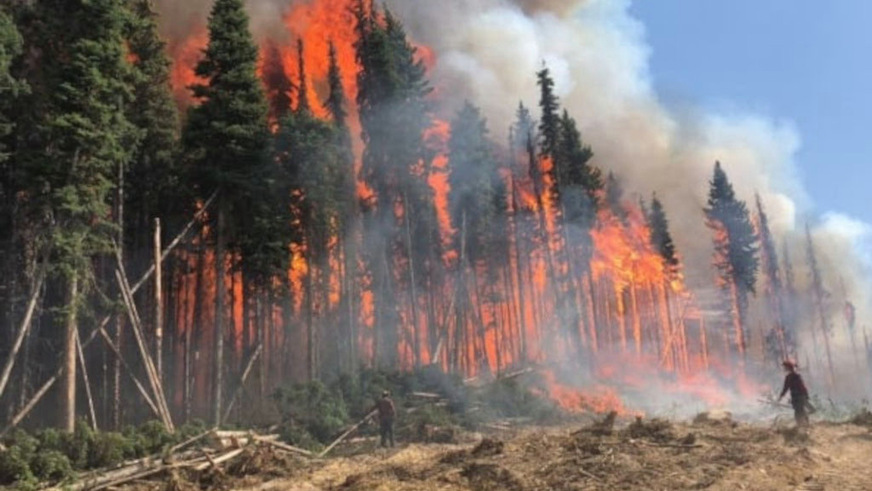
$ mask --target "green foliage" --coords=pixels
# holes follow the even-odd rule
[[[283,419],[282,430],[282,436],[287,439],[293,444],[302,445],[311,444],[307,439],[306,434],[323,443],[327,441],[346,424],[349,419],[346,406],[340,394],[317,381],[304,384],[297,384],[291,387],[279,389],[273,394],[273,398],[279,409]]]
[[[646,217],[650,232],[649,239],[651,245],[663,259],[665,271],[668,277],[674,277],[679,267],[679,261],[674,243],[669,230],[669,223],[662,205],[656,194],[652,197],[651,208]]]
[[[287,208],[277,194],[275,167],[269,160],[268,106],[263,86],[257,75],[258,49],[249,30],[249,19],[242,0],[216,0],[209,18],[209,42],[202,59],[196,67],[196,75],[208,82],[192,86],[193,95],[201,104],[190,110],[183,138],[186,156],[194,177],[200,198],[205,199],[215,190],[220,190],[217,216],[227,218],[215,230],[220,243],[224,239],[230,250],[241,253],[245,278],[263,284],[278,271],[285,268],[288,254],[282,231],[288,228],[289,220],[283,220]]]
[[[9,113],[12,101],[26,88],[25,84],[13,76],[11,69],[12,62],[20,55],[23,49],[23,41],[11,17],[4,11],[0,10],[0,163],[4,162],[9,156],[5,153],[4,139],[13,131],[14,120]]]
[[[708,226],[720,234],[715,238],[716,266],[723,282],[727,284],[734,283],[738,289],[748,292],[754,292],[755,281],[759,265],[758,250],[758,239],[745,202],[738,200],[732,186],[719,162],[716,162],[705,212]]]
[[[56,450],[46,450],[36,454],[30,464],[34,474],[40,481],[62,481],[72,477],[74,474],[73,468],[69,458],[61,452]],[[119,461],[112,463],[118,463]]]
[[[28,142],[28,156],[22,159],[22,167],[32,199],[31,203],[43,213],[54,217],[55,227],[48,227],[42,232],[48,235],[57,258],[53,265],[68,278],[89,269],[92,255],[109,251],[114,233],[108,199],[118,167],[128,162],[139,135],[126,117],[125,109],[131,98],[130,69],[125,59],[124,34],[125,11],[122,0],[95,0],[87,2],[57,2],[46,0],[35,5],[39,28],[34,34],[40,59],[36,76],[40,82],[34,103],[38,108]]]
[[[749,336],[746,317],[748,308],[748,294],[755,291],[756,276],[759,268],[758,237],[750,218],[746,204],[736,198],[733,188],[719,162],[716,162],[709,192],[707,206],[704,210],[707,219],[706,224],[714,233],[714,265],[718,273],[719,283],[725,293],[722,297],[724,309],[738,318],[741,332],[736,334],[736,343],[740,351],[744,353],[745,345]]]
[[[30,463],[35,457],[39,443],[38,440],[21,430],[15,430],[6,440],[4,443],[7,447],[6,451],[0,453],[0,484],[11,484],[17,482],[28,482],[35,481],[35,477],[30,467]]]
[[[125,27],[125,35],[129,52],[128,57],[131,63],[130,76],[133,98],[127,109],[127,117],[137,129],[140,139],[129,164],[125,184],[127,236],[150,240],[150,234],[141,234],[142,230],[151,230],[151,218],[160,217],[165,221],[180,213],[186,191],[182,179],[181,170],[177,164],[180,125],[177,108],[171,92],[170,81],[170,61],[167,55],[166,44],[159,36],[157,15],[147,0],[136,0],[128,5]]]
[[[540,89],[540,101],[541,119],[539,125],[539,132],[541,136],[541,146],[540,151],[543,156],[555,157],[558,152],[558,148],[560,137],[560,119],[558,98],[554,93],[554,82],[547,67],[536,73],[537,83]]]
[[[500,417],[527,417],[537,421],[555,421],[561,413],[554,403],[540,395],[545,392],[540,391],[536,393],[530,390],[531,386],[521,382],[517,378],[498,381],[487,386],[479,397],[485,407],[485,418]]]
[[[114,466],[124,461],[157,454],[169,447],[204,431],[206,427],[201,423],[186,424],[170,435],[159,421],[150,421],[138,427],[127,427],[123,433],[94,431],[83,419],[76,423],[74,433],[67,433],[49,428],[30,434],[22,430],[16,430],[2,441],[8,450],[0,453],[0,484],[15,484],[19,488],[35,486],[38,481],[60,482],[73,477],[75,471],[80,471]]]

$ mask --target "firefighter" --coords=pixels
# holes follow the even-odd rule
[[[796,423],[798,427],[807,427],[809,423],[807,408],[813,410],[809,402],[809,394],[801,376],[796,371],[797,367],[792,361],[786,360],[781,364],[787,373],[784,383],[783,389],[778,399],[779,403],[789,390],[791,399],[791,404],[794,410]]]
[[[371,411],[377,411],[377,415],[380,427],[381,447],[388,447],[388,442],[391,447],[395,446],[394,439],[393,430],[395,415],[395,407],[388,390],[384,390],[381,397]]]

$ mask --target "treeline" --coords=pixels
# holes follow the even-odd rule
[[[634,202],[625,196],[619,178],[596,167],[573,117],[560,106],[548,69],[538,72],[539,120],[521,103],[507,142],[497,144],[478,108],[468,101],[449,124],[436,120],[426,69],[398,18],[362,0],[351,1],[350,17],[356,27],[356,67],[342,67],[331,43],[325,97],[319,101],[303,64],[305,44],[298,42],[298,79],[290,80],[278,46],[255,44],[241,0],[216,0],[209,19],[209,42],[197,67],[192,108],[180,118],[169,84],[170,64],[149,1],[94,0],[87,2],[40,1],[6,3],[0,14],[0,228],[2,264],[0,348],[5,355],[0,390],[6,420],[18,424],[34,408],[70,431],[77,415],[87,414],[94,425],[117,428],[125,421],[157,416],[166,424],[199,416],[221,423],[235,410],[257,408],[275,388],[292,381],[331,380],[364,366],[393,370],[435,365],[446,371],[483,377],[533,361],[596,365],[597,357],[624,356],[666,370],[686,373],[708,368],[710,356],[747,354],[749,337],[748,298],[764,283],[772,317],[766,321],[766,349],[773,360],[796,352],[790,275],[783,274],[760,199],[755,220],[733,190],[720,164],[715,165],[705,217],[714,237],[715,264],[723,294],[723,315],[706,319],[682,282],[681,264],[661,201]],[[356,99],[349,100],[341,71],[356,70]],[[765,282],[756,281],[762,263]],[[363,154],[353,151],[359,137]]]

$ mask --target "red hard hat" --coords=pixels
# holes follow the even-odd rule
[[[785,360],[782,362],[782,366],[788,368],[794,368],[797,366],[796,365],[793,361],[789,360]]]

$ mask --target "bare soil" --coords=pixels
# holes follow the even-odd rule
[[[359,454],[311,461],[270,454],[252,456],[247,466],[231,468],[210,482],[202,479],[195,485],[178,481],[127,489],[237,489],[251,491],[282,490],[488,490],[511,491],[538,490],[666,490],[697,489],[722,490],[872,490],[872,425],[817,423],[804,433],[785,423],[751,425],[700,416],[692,422],[676,423],[662,420],[608,421],[571,427],[547,428],[530,427],[512,431],[461,435],[461,444],[408,444],[390,450],[374,448],[374,442]]]

